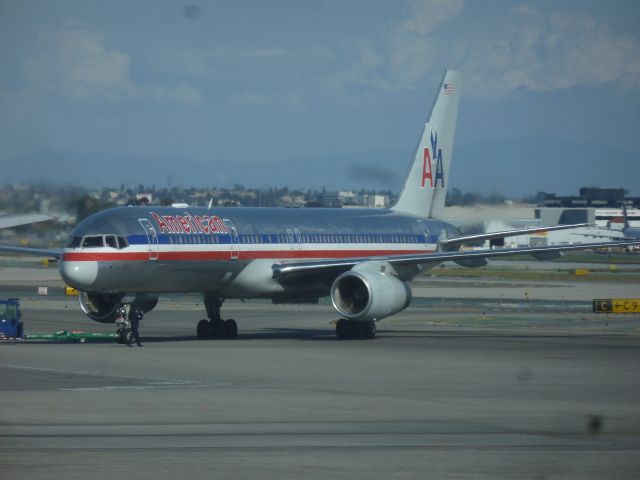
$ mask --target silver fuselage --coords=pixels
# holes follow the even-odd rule
[[[285,286],[273,278],[273,264],[290,260],[305,260],[377,257],[391,255],[434,252],[442,235],[450,237],[460,234],[455,227],[441,221],[429,220],[381,209],[350,209],[222,208],[124,207],[102,211],[86,219],[75,228],[60,261],[61,276],[71,287],[90,292],[162,293],[169,292],[213,292],[222,297],[233,298],[276,298],[280,296],[328,295],[330,285],[321,278]],[[415,268],[399,274],[408,278],[416,273]]]

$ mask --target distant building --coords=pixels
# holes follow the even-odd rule
[[[366,207],[371,208],[387,208],[390,204],[390,200],[388,195],[378,194],[373,194],[369,195],[365,195],[364,203]]]
[[[342,205],[339,198],[339,193],[337,192],[324,191],[320,196],[320,202],[323,207],[341,207]]]
[[[631,226],[640,226],[640,197],[626,197],[627,192],[622,188],[583,187],[579,191],[579,196],[563,196],[542,192],[537,195],[538,204],[540,208],[536,209],[535,218],[540,220],[540,224],[545,226],[560,224],[587,223],[602,227],[610,227],[612,223],[618,223],[622,216],[622,204],[626,205]]]
[[[538,205],[542,207],[553,207],[576,208],[591,207],[596,208],[615,207],[619,207],[624,203],[629,207],[640,207],[640,197],[626,197],[627,191],[622,188],[612,188],[584,187],[579,189],[579,196],[559,196],[553,193],[539,192],[536,197]]]
[[[353,191],[340,191],[338,194],[338,198],[342,205],[354,205],[359,203],[359,199],[357,193]]]
[[[139,193],[137,194],[136,195],[136,202],[139,204],[145,204],[149,205],[152,204],[153,197],[152,193]]]

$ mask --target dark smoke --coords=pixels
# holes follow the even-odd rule
[[[385,188],[393,188],[397,186],[398,178],[397,173],[390,169],[384,167],[373,165],[353,164],[347,167],[347,174],[350,179],[359,181],[366,180],[370,180]]]

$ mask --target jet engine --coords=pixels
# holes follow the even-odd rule
[[[404,309],[411,303],[411,291],[407,285],[396,277],[379,271],[361,270],[357,271],[351,270],[340,275],[334,282],[331,288],[331,297],[333,305],[340,315],[349,320],[364,321],[379,320],[394,314]]]
[[[115,321],[117,310],[120,307],[123,294],[98,294],[81,291],[79,294],[79,300],[82,311],[92,320],[102,323],[114,323]]]
[[[115,323],[117,312],[120,307],[125,303],[129,303],[132,310],[136,308],[142,309],[145,313],[151,310],[157,305],[158,299],[158,294],[137,294],[133,296],[125,298],[125,295],[121,293],[112,294],[96,293],[92,293],[81,291],[79,295],[79,300],[82,311],[92,320],[102,323]]]

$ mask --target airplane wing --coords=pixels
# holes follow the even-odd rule
[[[535,227],[531,228],[508,230],[506,231],[483,233],[440,240],[440,244],[444,246],[455,245],[459,245],[465,243],[495,239],[516,236],[552,231],[577,228],[590,226],[590,224],[582,223],[583,224],[560,225],[548,227]]]
[[[331,278],[351,269],[355,265],[366,262],[383,262],[399,266],[414,266],[436,264],[446,261],[455,261],[466,266],[480,266],[486,263],[486,259],[491,258],[527,254],[541,260],[545,260],[560,256],[561,252],[576,250],[619,247],[634,245],[640,245],[640,238],[633,241],[615,242],[605,242],[569,245],[476,250],[468,251],[436,252],[432,253],[385,256],[374,256],[366,258],[356,258],[332,260],[298,261],[283,261],[272,266],[274,278],[284,283],[308,276]]]
[[[27,255],[32,255],[44,257],[51,257],[59,260],[62,254],[62,249],[51,249],[28,247],[20,247],[16,246],[0,245],[0,253],[4,252],[9,253],[13,253]]]
[[[586,233],[578,232],[574,233],[581,236],[597,238],[604,238],[612,240],[627,241],[631,241],[636,240],[640,237],[626,234],[625,230],[619,230],[602,228],[597,231],[605,233]]]
[[[621,241],[632,240],[634,239],[630,237],[626,237],[622,235],[607,234],[589,233],[580,233],[576,232],[575,235],[584,236],[584,237],[603,238],[613,240],[619,240]],[[622,233],[621,230],[620,233]]]
[[[6,228],[52,220],[53,218],[47,215],[41,214],[19,214],[19,215],[0,216],[0,228]],[[62,253],[62,249],[47,249],[27,247],[9,246],[0,245],[0,252],[14,253],[56,258],[59,259]]]
[[[54,219],[48,215],[40,214],[21,214],[19,215],[14,215],[4,216],[0,217],[0,229],[13,227],[27,224],[36,223]]]

